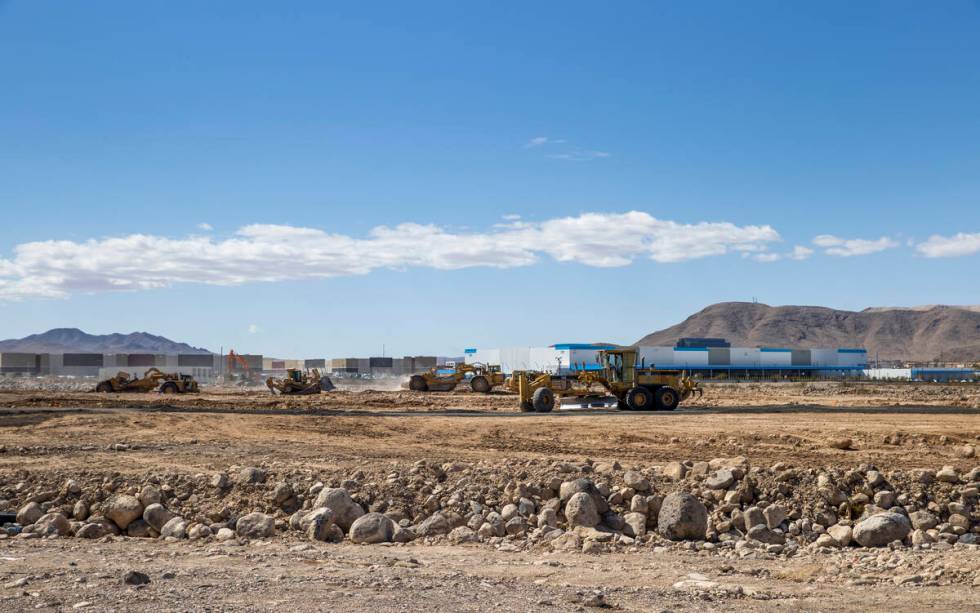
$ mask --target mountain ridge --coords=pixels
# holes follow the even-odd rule
[[[673,326],[646,335],[636,343],[644,345],[673,345],[680,337],[723,337],[734,346],[787,346],[804,348],[827,347],[863,347],[868,350],[869,360],[933,361],[965,362],[980,360],[980,308],[935,305],[930,307],[874,307],[860,311],[849,311],[817,306],[772,306],[760,303],[738,302],[724,302],[711,305]]]
[[[91,335],[77,328],[54,328],[43,333],[30,335],[19,339],[9,339],[0,341],[0,352],[50,353],[81,352],[104,353],[157,353],[161,354],[188,353],[211,353],[206,349],[195,347],[183,342],[176,342],[161,336],[143,332],[133,332],[128,334],[114,333],[102,335]]]

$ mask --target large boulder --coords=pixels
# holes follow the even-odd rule
[[[391,519],[380,513],[368,513],[357,518],[350,527],[349,534],[351,541],[355,543],[365,543],[370,544],[386,542],[391,542],[396,530],[396,525]]]
[[[647,492],[650,488],[650,483],[642,474],[637,471],[629,470],[624,475],[624,482],[626,486],[631,488],[638,492]]]
[[[672,540],[682,540],[686,539],[703,540],[706,536],[708,515],[706,507],[696,498],[690,494],[677,492],[666,496],[662,503],[658,517],[658,529],[663,536]]]
[[[75,536],[79,538],[98,539],[110,535],[118,534],[118,528],[112,522],[107,519],[99,519],[101,520],[88,522],[76,531]]]
[[[625,513],[624,519],[625,527],[624,532],[627,536],[636,537],[643,537],[646,533],[647,516],[645,514],[638,512]]]
[[[334,522],[341,527],[344,531],[348,531],[355,520],[365,514],[363,508],[353,500],[347,490],[340,488],[325,488],[318,494],[313,506],[314,508],[327,507],[334,513]]]
[[[160,504],[156,503],[146,507],[143,512],[143,519],[156,531],[162,533],[163,526],[176,516]]]
[[[131,522],[128,526],[126,532],[129,537],[138,538],[152,538],[158,535],[158,532],[151,527],[146,521],[140,518]]]
[[[894,541],[904,539],[911,530],[911,524],[908,518],[899,513],[886,512],[871,516],[855,525],[852,532],[853,540],[865,547],[875,547],[884,546]]]
[[[236,530],[239,536],[250,538],[266,538],[274,535],[275,531],[275,522],[273,516],[258,512],[253,512],[239,518],[236,523]]]
[[[125,530],[131,522],[141,517],[144,511],[144,507],[138,498],[128,495],[117,495],[110,499],[105,508],[105,516],[116,524],[121,530]]]
[[[70,524],[67,518],[61,512],[52,512],[44,515],[37,520],[34,524],[34,532],[44,536],[64,536],[68,535],[70,528]]]
[[[29,502],[20,508],[16,515],[16,520],[20,525],[25,526],[33,524],[44,515],[44,509],[36,502]]]
[[[565,515],[570,527],[582,526],[592,528],[596,526],[599,522],[599,514],[596,505],[592,496],[585,492],[577,492],[569,498],[564,511]]]

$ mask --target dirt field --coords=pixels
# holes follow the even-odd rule
[[[963,476],[980,463],[964,450],[980,445],[980,414],[977,388],[954,386],[856,386],[788,384],[710,387],[704,399],[671,413],[636,413],[611,410],[564,411],[543,415],[518,413],[511,395],[344,392],[312,398],[277,398],[264,393],[219,393],[174,397],[24,391],[0,393],[0,508],[15,510],[36,494],[76,479],[84,492],[136,491],[148,483],[160,484],[171,506],[186,516],[217,517],[257,509],[276,515],[278,536],[268,539],[182,540],[107,537],[97,540],[0,538],[0,610],[72,610],[76,607],[94,610],[406,610],[546,610],[608,606],[623,610],[732,610],[973,609],[980,607],[980,549],[975,545],[935,548],[764,549],[748,551],[695,543],[622,539],[588,553],[550,548],[514,536],[451,546],[444,536],[380,545],[333,544],[310,540],[284,526],[288,516],[269,501],[273,482],[350,487],[374,507],[384,497],[391,515],[403,507],[414,526],[429,493],[476,492],[489,505],[516,482],[537,482],[575,470],[615,486],[629,467],[650,476],[653,491],[673,491],[678,485],[661,476],[666,463],[738,457],[767,474],[798,470],[800,486],[785,501],[809,510],[810,483],[821,471],[836,475],[875,467],[910,495],[917,491],[905,475],[950,466]],[[235,473],[243,466],[261,467],[271,475],[265,484],[235,485],[219,495],[205,485],[212,474]],[[122,576],[131,569],[148,574],[152,582],[139,588],[123,585]],[[953,496],[965,486],[941,486],[928,496]],[[688,476],[679,487],[704,493]],[[437,477],[423,483],[420,463]],[[830,442],[851,439],[847,450]]]

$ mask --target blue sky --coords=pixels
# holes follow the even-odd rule
[[[468,346],[533,345],[591,340],[631,342],[717,301],[741,300],[860,309],[871,305],[978,304],[977,264],[980,244],[980,2],[636,2],[602,3],[314,2],[70,2],[10,0],[0,3],[0,199],[7,223],[0,227],[0,338],[73,325],[94,333],[145,330],[210,348],[302,357],[419,353],[458,354]]]

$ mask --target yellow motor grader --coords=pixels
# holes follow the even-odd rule
[[[319,370],[314,368],[310,371],[303,371],[299,369],[287,369],[286,377],[280,379],[269,377],[266,381],[267,386],[273,394],[288,395],[310,395],[332,391],[336,387],[328,376],[320,374]]]
[[[123,371],[118,372],[116,376],[98,383],[95,389],[96,392],[107,393],[146,393],[156,390],[163,394],[194,393],[199,392],[199,386],[196,380],[191,376],[178,373],[165,373],[153,366],[145,372],[142,378],[136,378]]]
[[[636,364],[637,353],[635,349],[615,349],[599,351],[600,370],[580,370],[575,376],[564,376],[528,371],[513,373],[511,386],[515,387],[520,397],[520,409],[525,412],[550,412],[554,409],[556,396],[580,404],[606,403],[603,391],[615,398],[618,409],[639,411],[656,410],[674,410],[680,402],[692,396],[702,396],[702,391],[696,381],[679,370],[666,370]]]
[[[494,387],[505,384],[505,377],[500,371],[499,367],[477,363],[471,364],[460,362],[455,365],[452,372],[446,373],[446,369],[432,368],[425,372],[411,376],[408,383],[409,389],[416,391],[433,391],[437,392],[452,391],[460,383],[466,379],[467,373],[473,375],[470,381],[470,387],[474,392],[483,393],[489,393]]]

